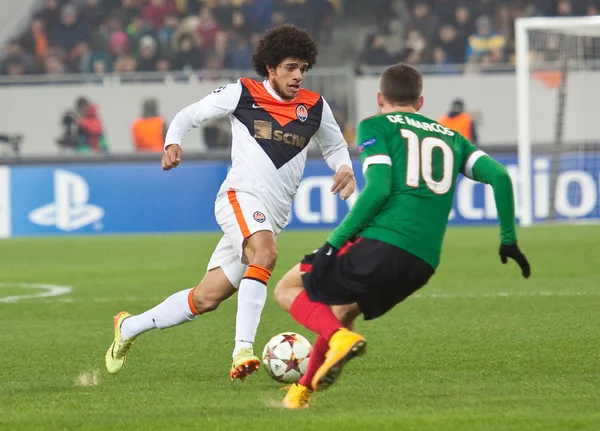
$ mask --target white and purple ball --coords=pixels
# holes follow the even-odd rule
[[[293,332],[284,332],[273,337],[266,345],[263,351],[263,363],[268,374],[276,381],[286,383],[296,383],[306,372],[309,359],[312,351],[312,347],[309,341],[303,336]]]

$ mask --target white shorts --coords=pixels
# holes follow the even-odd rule
[[[259,231],[271,231],[276,237],[281,231],[279,224],[273,221],[264,203],[252,194],[230,190],[217,197],[215,204],[215,213],[216,219],[224,233],[210,259],[207,269],[209,271],[220,267],[233,286],[237,289],[247,269],[247,261],[243,254],[244,241],[253,234]]]

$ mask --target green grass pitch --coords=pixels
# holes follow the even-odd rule
[[[497,255],[498,237],[497,228],[456,228],[448,230],[440,268],[428,286],[376,322],[359,322],[357,327],[369,341],[368,355],[350,363],[336,387],[317,395],[308,411],[287,411],[274,406],[285,395],[263,370],[243,383],[229,381],[228,373],[234,333],[235,297],[217,311],[178,328],[150,332],[139,339],[131,351],[126,367],[116,376],[106,374],[102,359],[112,339],[112,316],[123,309],[136,313],[151,307],[173,292],[194,285],[204,273],[205,265],[219,237],[212,234],[26,239],[0,240],[0,298],[42,292],[34,289],[18,287],[18,283],[41,283],[73,287],[70,294],[0,303],[0,430],[353,430],[557,430],[600,430],[600,225],[522,228],[519,242],[532,264],[532,278],[523,280],[515,263],[502,266]],[[279,239],[280,257],[270,290],[283,272],[324,241],[327,232],[284,232]],[[270,337],[282,331],[298,331],[314,341],[314,336],[296,325],[289,316],[279,310],[270,294],[256,342],[259,350]]]

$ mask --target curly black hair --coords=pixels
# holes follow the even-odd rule
[[[252,57],[252,61],[253,67],[259,76],[264,77],[268,76],[267,66],[275,68],[286,58],[294,58],[303,60],[308,62],[308,69],[312,68],[316,63],[316,58],[318,54],[318,49],[316,43],[307,31],[290,24],[283,24],[269,30],[262,36]]]

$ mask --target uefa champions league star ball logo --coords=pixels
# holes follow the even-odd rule
[[[253,217],[258,223],[262,223],[266,220],[266,216],[261,212],[260,211],[256,211],[253,215]]]
[[[307,120],[308,116],[308,111],[306,107],[302,104],[299,104],[296,109],[296,114],[299,121],[304,122]]]

